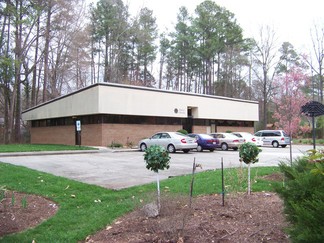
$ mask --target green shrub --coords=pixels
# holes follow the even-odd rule
[[[248,193],[250,196],[251,192],[251,186],[250,165],[259,161],[258,156],[261,151],[255,144],[250,142],[246,142],[239,147],[239,156],[241,163],[242,161],[247,164],[248,164]]]
[[[247,164],[254,163],[258,162],[258,156],[261,151],[255,144],[250,142],[246,142],[239,147],[239,156],[240,160]]]
[[[112,142],[109,147],[114,148],[122,148],[123,146],[123,144],[116,142]]]
[[[169,165],[170,159],[169,153],[164,147],[156,145],[153,145],[146,149],[144,155],[144,159],[146,163],[146,168],[155,172],[158,173],[159,170],[169,169]]]
[[[286,181],[284,187],[277,187],[276,190],[284,201],[284,210],[288,220],[291,224],[288,230],[291,236],[292,242],[321,242],[324,238],[324,176],[319,173],[311,173],[316,167],[316,162],[310,162],[312,155],[297,159],[293,163],[291,167],[283,163],[279,165],[280,170],[284,173]]]
[[[144,159],[146,163],[146,168],[155,172],[157,177],[157,197],[158,195],[157,202],[157,215],[154,216],[158,216],[161,207],[160,198],[160,185],[159,178],[158,174],[159,170],[169,169],[170,165],[169,165],[171,157],[170,158],[169,153],[164,147],[157,145],[153,145],[146,149],[144,155]]]
[[[184,129],[179,129],[181,130],[176,131],[185,135],[189,134],[188,133],[188,131]]]

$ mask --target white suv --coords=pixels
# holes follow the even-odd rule
[[[276,148],[280,146],[284,148],[288,145],[290,144],[290,137],[282,130],[263,130],[256,132],[254,135],[257,137],[261,137],[264,145],[271,145]]]

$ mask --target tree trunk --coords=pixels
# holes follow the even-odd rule
[[[263,123],[264,121],[263,128],[266,129],[267,127],[268,120],[267,117],[267,105],[268,101],[267,100],[268,96],[267,91],[267,82],[268,84],[267,75],[267,71],[264,63],[263,66]]]
[[[15,47],[14,51],[15,55],[15,78],[13,90],[13,95],[11,107],[11,122],[12,132],[14,129],[14,133],[10,135],[15,136],[11,140],[15,142],[20,142],[21,109],[21,77],[22,55],[22,2],[16,1],[16,5],[17,17],[15,25]]]
[[[159,174],[160,173],[156,172],[157,186],[157,202],[158,212],[160,212],[161,205],[160,196],[160,187],[159,178]]]
[[[248,163],[248,195],[252,194],[251,193],[251,178],[250,167],[250,163]]]
[[[48,5],[47,18],[46,22],[45,39],[44,58],[44,75],[43,94],[43,101],[44,103],[47,99],[47,86],[49,74],[49,53],[50,35],[51,22],[52,6],[52,0],[49,0]]]
[[[161,56],[160,60],[160,64],[159,77],[159,83],[158,85],[159,89],[162,89],[162,84],[163,72],[164,60],[164,56]]]
[[[31,107],[35,106],[37,103],[36,89],[37,73],[38,56],[39,42],[40,22],[40,17],[38,16],[37,20],[37,24],[36,41],[35,47],[34,62],[33,71],[32,82],[31,97],[31,101],[30,103]],[[28,106],[27,108],[29,108]]]

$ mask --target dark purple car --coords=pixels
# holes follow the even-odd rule
[[[197,150],[198,152],[202,152],[204,150],[208,150],[211,152],[213,152],[216,148],[220,146],[219,144],[219,140],[217,138],[213,138],[213,137],[207,134],[195,134],[191,133],[193,134],[188,134],[188,136],[189,136],[196,139],[197,145],[198,143]]]

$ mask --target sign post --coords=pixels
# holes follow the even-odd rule
[[[308,117],[311,117],[312,119],[312,128],[313,146],[314,151],[316,148],[316,136],[315,121],[315,117],[321,116],[324,115],[324,106],[322,103],[315,101],[310,101],[301,107],[301,113]]]
[[[75,125],[75,137],[76,145],[79,145],[80,147],[81,143],[81,122],[80,120],[76,120]]]

